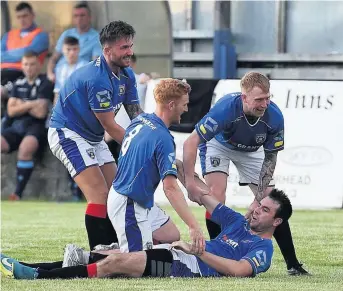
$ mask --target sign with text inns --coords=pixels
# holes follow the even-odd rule
[[[274,178],[277,187],[285,191],[289,196],[294,208],[342,208],[343,196],[343,82],[335,81],[309,81],[287,80],[271,80],[271,100],[277,104],[283,113],[285,122],[285,149],[279,153]],[[254,197],[249,187],[242,187],[238,185],[239,177],[235,167],[231,162],[227,188],[227,205],[246,207],[252,202]],[[213,104],[226,94],[240,91],[239,80],[221,80],[215,88]],[[177,156],[182,159],[182,146],[189,134],[172,132],[175,139]],[[155,194],[156,202],[161,203],[168,202],[160,184]],[[146,100],[153,100],[152,92],[157,80],[150,82],[148,87]],[[197,158],[196,171],[201,174],[200,162]],[[146,107],[151,113],[155,104],[148,103]]]

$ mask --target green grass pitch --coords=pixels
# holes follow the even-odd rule
[[[252,279],[231,278],[211,279],[90,279],[21,281],[1,278],[1,290],[35,290],[39,291],[60,290],[84,291],[89,290],[230,290],[234,291],[245,290],[319,290],[343,290],[343,210],[328,210],[326,211],[295,211],[290,221],[296,248],[299,259],[304,262],[313,276],[309,277],[289,277],[286,273],[286,268],[279,250],[276,244],[272,266],[268,272]],[[65,244],[72,242],[87,248],[87,240],[84,225],[84,214],[85,204],[33,202],[2,202],[1,209],[1,249],[3,253],[21,260],[29,262],[54,261],[62,259],[63,248]],[[165,207],[166,211],[170,214],[180,229],[183,240],[188,240],[187,228],[170,207]],[[204,208],[194,206],[193,211],[201,223],[205,233],[204,214]]]

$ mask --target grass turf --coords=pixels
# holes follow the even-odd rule
[[[343,210],[330,210],[326,211],[295,211],[290,221],[298,257],[314,276],[308,277],[291,277],[286,274],[286,268],[279,250],[276,244],[272,266],[269,271],[253,279],[231,278],[211,279],[213,278],[191,279],[94,279],[52,280],[23,281],[1,278],[1,290],[35,290],[39,291],[58,290],[71,290],[75,291],[84,290],[180,290],[279,290],[343,290]],[[1,209],[1,248],[2,252],[17,259],[29,262],[58,261],[62,259],[63,248],[66,243],[72,242],[87,248],[87,239],[84,224],[84,214],[85,204],[33,202],[2,202]],[[183,239],[188,240],[187,228],[170,207],[165,208],[179,228]],[[204,217],[204,210],[200,207],[194,207],[193,211],[205,230]]]

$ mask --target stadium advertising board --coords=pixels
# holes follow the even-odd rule
[[[284,190],[290,197],[294,207],[306,209],[315,208],[342,208],[343,194],[343,133],[343,82],[332,81],[271,80],[271,100],[277,104],[283,113],[285,122],[285,149],[279,153],[274,178],[277,187]],[[227,191],[227,204],[245,207],[249,205],[253,199],[253,195],[248,187],[240,187],[238,183],[239,179],[237,171],[231,162]],[[216,87],[213,104],[227,93],[240,91],[239,80],[221,80]],[[144,106],[146,112],[153,112],[155,106],[152,93],[157,81],[151,81],[148,87],[146,101],[147,106]],[[177,157],[182,159],[182,146],[189,134],[173,132],[177,149]],[[163,203],[167,201],[160,185],[156,194],[156,202]],[[199,157],[196,166],[196,171],[201,174]],[[121,121],[125,114],[121,113]]]

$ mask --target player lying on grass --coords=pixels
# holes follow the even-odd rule
[[[54,268],[56,263],[44,263],[32,264],[22,263],[1,254],[1,271],[5,276],[18,279],[62,279],[96,277],[98,278],[119,277],[202,277],[221,276],[252,277],[262,272],[266,272],[270,268],[273,252],[273,247],[271,239],[275,228],[283,222],[288,220],[292,213],[292,207],[290,201],[283,191],[274,189],[268,196],[261,200],[260,205],[254,210],[250,223],[240,214],[218,202],[214,197],[201,191],[196,199],[211,213],[213,219],[220,225],[222,230],[218,237],[206,242],[205,252],[196,255],[192,246],[185,242],[180,241],[169,244],[159,245],[152,249],[144,251],[128,253],[113,253],[103,254],[95,253],[89,264],[63,268]],[[184,183],[184,178],[181,163],[178,163],[178,178]],[[207,186],[198,178],[196,183],[204,190]]]

